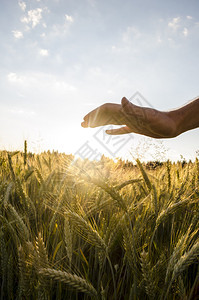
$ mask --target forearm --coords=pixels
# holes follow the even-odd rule
[[[172,120],[175,122],[176,126],[176,136],[182,133],[195,128],[199,127],[199,96],[192,101],[180,108],[169,112],[168,113]]]

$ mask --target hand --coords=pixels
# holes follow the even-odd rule
[[[82,127],[92,127],[92,128],[100,126],[113,124],[114,125],[126,125],[117,129],[106,130],[106,134],[114,135],[130,133],[136,133],[144,135],[155,138],[168,138],[173,137],[177,135],[176,124],[175,120],[169,112],[162,112],[151,108],[147,108],[134,105],[130,102],[124,97],[121,102],[121,105],[117,104],[107,103],[99,107],[87,114],[84,118],[84,122],[81,123]]]

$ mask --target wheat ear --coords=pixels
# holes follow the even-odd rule
[[[83,234],[88,236],[88,242],[105,251],[106,253],[107,248],[104,241],[96,230],[84,219],[76,213],[69,211],[71,212],[66,212],[66,216],[68,216],[73,224],[74,224],[76,228],[81,230],[85,233]]]
[[[176,264],[174,268],[172,279],[172,281],[176,279],[180,273],[181,273],[198,258],[199,254],[199,239],[192,247],[192,248],[181,257]]]
[[[148,189],[148,191],[150,191],[152,187],[151,181],[150,181],[148,176],[141,163],[139,159],[136,160],[136,161],[141,172],[144,180]]]
[[[80,292],[83,292],[95,297],[97,297],[97,292],[95,289],[89,282],[82,278],[76,275],[73,275],[67,272],[64,272],[62,271],[49,268],[44,268],[39,270],[39,274],[50,279],[52,279],[56,281],[62,282],[70,286],[76,290]]]
[[[149,259],[149,257],[148,253],[143,250],[140,256],[141,261],[141,265],[143,277],[145,282],[145,288],[146,292],[150,299],[154,299],[155,297],[155,293],[154,282],[152,277],[151,266]]]
[[[174,280],[186,269],[198,258],[199,254],[199,240],[198,240],[191,249],[182,256],[175,265],[171,280],[164,298],[166,300],[167,298],[167,296]]]

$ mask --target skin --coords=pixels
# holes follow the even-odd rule
[[[105,125],[126,125],[116,129],[106,130],[106,134],[115,135],[131,133],[136,133],[155,138],[173,138],[186,131],[192,129],[199,127],[199,98],[198,98],[178,109],[167,112],[163,112],[155,109],[137,106],[128,101],[124,96],[121,102],[121,104],[107,103],[100,106],[87,114],[84,118],[84,120],[81,125],[85,128],[90,127],[92,128]]]

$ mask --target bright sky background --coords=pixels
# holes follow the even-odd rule
[[[178,107],[199,95],[199,0],[193,0],[105,0],[0,0],[0,107],[0,149],[5,150],[23,149],[23,142],[27,138],[29,151],[56,150],[67,153],[74,153],[88,141],[91,148],[108,155],[104,148],[93,137],[97,129],[87,129],[81,128],[81,122],[84,115],[105,102],[111,102],[120,103],[122,96],[129,98],[137,91],[154,107],[161,110],[167,110]],[[170,158],[180,158],[180,154],[187,158],[194,158],[199,147],[199,129],[195,129],[176,138],[161,142],[162,147],[169,147]],[[116,155],[124,155],[130,150],[134,151],[141,136],[133,135],[132,141],[127,143]],[[155,142],[146,138],[146,144]]]

